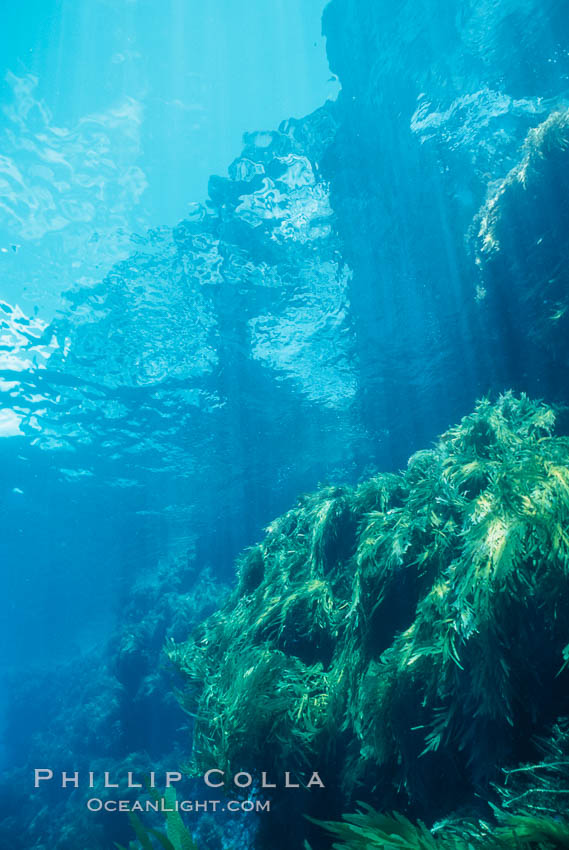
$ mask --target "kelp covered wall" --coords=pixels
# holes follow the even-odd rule
[[[193,759],[200,771],[214,764],[230,771],[264,769],[272,771],[318,769],[334,792],[338,806],[363,798],[385,809],[405,807],[416,815],[431,819],[473,801],[474,791],[487,795],[500,767],[528,761],[536,754],[534,735],[546,735],[558,717],[569,712],[567,656],[569,601],[569,439],[554,435],[555,415],[548,406],[506,393],[494,404],[484,400],[461,423],[444,434],[432,449],[415,453],[403,473],[378,475],[354,488],[326,488],[302,499],[295,508],[271,524],[263,541],[245,554],[239,565],[239,585],[224,607],[202,625],[191,640],[168,650],[187,681],[186,705],[195,717]]]
[[[475,221],[472,235],[484,294],[503,315],[507,326],[549,352],[559,368],[566,368],[569,362],[569,281],[567,271],[569,220],[569,111],[564,109],[553,111],[547,119],[529,131],[515,166],[493,189]],[[511,305],[509,294],[513,280],[523,289],[523,306]]]
[[[211,567],[218,581],[229,573],[234,552],[257,536],[261,525],[317,480],[355,481],[366,467],[392,469],[472,407],[474,398],[513,386],[519,393],[483,403],[431,449],[414,454],[403,474],[379,474],[356,487],[327,487],[298,501],[239,562],[239,585],[228,602],[187,641],[168,647],[186,682],[185,704],[196,716],[193,755],[196,766],[273,771],[318,769],[327,782],[326,795],[310,798],[317,816],[337,816],[360,799],[431,821],[457,806],[481,806],[488,795],[508,805],[510,790],[539,809],[544,803],[543,770],[530,768],[550,746],[549,762],[567,760],[568,555],[569,451],[567,438],[555,437],[552,409],[529,401],[519,391],[567,402],[567,120],[569,16],[557,0],[463,0],[459,2],[330,0],[324,19],[330,64],[343,86],[337,102],[268,132],[250,133],[226,177],[212,177],[208,200],[177,226],[132,238],[132,254],[100,283],[69,292],[69,312],[45,329],[44,338],[68,342],[51,352],[48,375],[13,384],[23,427],[31,432],[59,475],[62,448],[101,485],[101,516],[107,513],[108,483],[136,484],[144,495],[133,504],[147,529],[152,514],[197,537],[196,568]],[[154,675],[164,637],[192,628],[198,610],[170,593],[152,565],[155,586],[126,611],[111,649],[60,675],[49,690],[40,682],[23,696],[38,704],[33,747],[18,757],[20,778],[39,755],[64,766],[64,755],[81,751],[86,715],[91,733],[110,725],[118,736],[84,750],[80,767],[103,753],[121,766],[143,755],[145,716],[162,718],[149,757],[166,766],[180,751],[166,739],[176,721],[167,677]],[[47,808],[22,837],[14,811],[33,812],[32,801],[6,793],[5,841],[14,847],[39,846],[49,818],[49,842],[66,850],[85,833],[85,818]],[[77,711],[60,720],[55,737],[43,738],[52,692],[73,703],[77,680],[94,682]],[[275,828],[267,846],[301,846],[304,822],[298,817],[295,836]],[[91,820],[90,847],[104,847],[110,830]],[[550,766],[548,793],[568,787]],[[291,824],[293,809],[283,799],[277,822]],[[82,584],[99,574],[77,558]]]

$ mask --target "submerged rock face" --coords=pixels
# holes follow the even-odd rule
[[[339,75],[345,95],[356,96],[377,105],[390,102],[394,85],[414,99],[421,93],[446,90],[448,95],[464,93],[481,82],[495,87],[503,86],[516,96],[521,94],[551,96],[564,85],[563,74],[567,72],[567,57],[554,50],[549,52],[550,45],[563,44],[569,35],[569,26],[564,10],[556,0],[501,0],[460,0],[452,5],[435,0],[404,0],[395,8],[383,0],[363,4],[357,0],[331,0],[324,12],[324,31],[328,39],[327,48],[331,69]],[[406,104],[403,100],[401,114],[403,118]],[[552,67],[553,56],[559,61]]]
[[[538,345],[525,304],[528,280],[511,267],[502,283],[503,301],[483,298],[492,285],[481,273],[467,239],[480,209],[519,160],[524,138],[567,99],[569,28],[566,13],[557,2],[441,2],[430,0],[394,4],[332,0],[325,11],[323,24],[331,68],[343,84],[338,101],[339,129],[324,159],[323,169],[331,183],[331,198],[346,259],[351,265],[350,297],[361,382],[367,391],[360,401],[364,424],[372,431],[388,406],[403,418],[411,403],[425,419],[436,395],[441,431],[457,414],[446,407],[445,397],[458,400],[465,412],[472,405],[472,386],[477,394],[509,387],[565,399],[566,391],[554,366],[564,341],[556,337],[555,346]],[[523,204],[508,211],[510,226],[523,217],[531,231],[533,215]],[[426,399],[416,388],[425,372],[433,393]],[[543,199],[554,216],[556,193]],[[567,245],[563,238],[563,257],[567,260]],[[519,313],[527,319],[518,329]],[[404,374],[397,364],[405,362]]]
[[[263,767],[272,771],[317,769],[334,790],[337,806],[361,798],[387,809],[405,804],[418,816],[433,818],[471,801],[474,790],[487,794],[499,768],[527,760],[536,754],[532,736],[545,735],[558,716],[569,713],[567,654],[569,603],[569,439],[553,435],[555,416],[550,407],[507,393],[494,404],[484,401],[456,427],[444,434],[432,449],[413,454],[404,473],[378,475],[355,488],[327,488],[301,500],[295,508],[271,524],[263,541],[244,554],[239,566],[239,585],[225,606],[202,625],[188,643],[170,645],[169,653],[188,682],[187,708],[196,714],[193,757],[200,771],[214,764],[232,772]]]
[[[537,345],[548,350],[561,368],[566,369],[569,364],[569,280],[567,272],[567,261],[569,253],[569,110],[556,110],[544,121],[529,132],[522,149],[519,161],[503,180],[499,181],[481,209],[472,234],[485,295],[496,303],[508,319],[508,325],[514,325]],[[512,281],[516,281],[523,295],[522,304],[512,308],[508,303],[508,294]]]

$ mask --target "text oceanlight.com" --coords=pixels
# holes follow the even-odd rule
[[[226,801],[216,800],[177,800],[168,802],[163,798],[156,800],[133,801],[125,800],[92,798],[87,801],[86,806],[91,812],[142,812],[194,812],[266,812],[270,811],[270,800],[230,800]]]

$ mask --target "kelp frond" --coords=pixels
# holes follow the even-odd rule
[[[386,814],[375,811],[371,806],[360,802],[361,811],[353,814],[345,814],[341,822],[321,821],[309,818],[314,823],[319,825],[332,835],[335,840],[333,847],[339,850],[435,850],[443,846],[422,823],[414,824],[400,813]]]
[[[421,822],[415,824],[400,814],[381,814],[365,804],[360,804],[362,810],[356,814],[344,815],[341,822],[328,821],[322,822],[312,820],[331,834],[335,840],[333,846],[334,850],[567,850],[569,846],[569,821],[529,815],[500,815],[500,824],[492,827],[486,824],[471,822],[458,823],[431,831]]]
[[[166,818],[166,832],[146,827],[136,813],[129,812],[128,817],[133,830],[136,836],[136,840],[129,843],[128,850],[162,850],[199,850],[189,831],[185,826],[179,813],[176,809],[176,797],[175,790],[171,787],[165,790],[162,796]],[[116,850],[127,850],[121,844],[115,843]]]

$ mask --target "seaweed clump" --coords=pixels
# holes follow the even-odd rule
[[[449,811],[472,799],[473,789],[489,789],[503,766],[520,764],[535,755],[534,736],[544,735],[556,718],[569,713],[567,646],[569,642],[569,439],[554,435],[555,414],[549,406],[507,392],[494,403],[484,400],[430,449],[414,454],[400,474],[380,474],[353,488],[325,488],[300,500],[296,507],[270,525],[263,541],[245,553],[239,564],[239,584],[224,606],[201,625],[189,641],[167,648],[187,683],[182,699],[187,710],[195,714],[193,761],[199,771],[215,765],[230,770],[319,770],[324,779],[341,786],[341,801],[364,797],[385,807],[411,806],[418,817]]]

